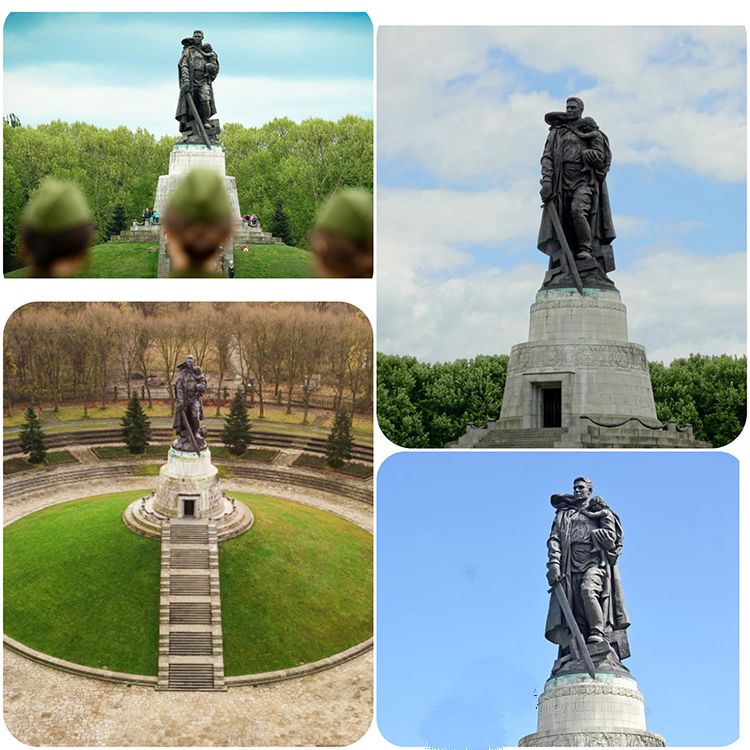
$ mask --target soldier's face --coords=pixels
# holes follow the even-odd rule
[[[582,109],[578,103],[570,100],[566,102],[566,110],[567,114],[571,116],[571,118],[580,118],[582,113]]]
[[[187,359],[186,357],[186,365],[191,371],[194,367],[194,361],[192,357],[188,357]]]
[[[196,45],[201,45],[204,37],[202,33],[198,32],[194,32],[193,37],[193,39]]]
[[[582,481],[576,481],[573,486],[573,490],[575,498],[580,501],[585,501],[590,497],[591,493],[591,489],[588,484]]]

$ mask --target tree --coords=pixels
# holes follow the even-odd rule
[[[345,411],[339,410],[336,415],[332,429],[328,437],[326,445],[326,463],[330,466],[335,467],[339,467],[343,465],[344,461],[351,458],[352,440],[351,426],[352,428],[351,417]]]
[[[294,245],[294,238],[292,234],[288,215],[284,209],[281,199],[277,198],[271,222],[270,229],[272,235],[281,238],[286,245]]]
[[[233,455],[243,455],[251,442],[251,423],[249,419],[243,393],[238,388],[231,405],[229,415],[224,418],[225,425],[221,435],[221,440]]]
[[[111,237],[117,235],[127,228],[128,223],[125,206],[121,203],[116,203],[112,209],[111,217],[106,229],[106,236]]]
[[[142,454],[148,445],[151,437],[151,433],[150,422],[145,412],[141,406],[136,392],[134,390],[131,396],[125,413],[121,420],[123,438],[127,446],[130,453],[137,454]]]
[[[47,453],[45,445],[40,421],[32,405],[26,409],[24,423],[21,428],[20,435],[20,445],[23,452],[29,455],[30,462],[35,464],[43,462]]]
[[[3,117],[3,122],[8,125],[12,128],[16,128],[21,127],[21,121],[15,113],[9,113],[8,115]]]

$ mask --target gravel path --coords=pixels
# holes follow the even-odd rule
[[[112,684],[65,673],[33,662],[4,647],[4,719],[9,730],[18,740],[31,745],[75,746],[338,746],[352,744],[366,732],[372,721],[373,657],[372,651],[325,672],[275,684],[231,689],[224,693],[187,693],[157,692],[153,688]],[[155,480],[150,477],[121,477],[114,481],[98,480],[61,485],[5,504],[4,524],[46,506],[86,496],[147,487]],[[372,508],[362,503],[292,486],[227,480],[222,483],[225,490],[275,495],[333,512],[372,532]]]

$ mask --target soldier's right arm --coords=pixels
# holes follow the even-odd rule
[[[541,184],[547,182],[551,184],[553,182],[554,166],[553,148],[555,139],[555,130],[550,130],[546,140],[544,150],[541,159]]]
[[[551,586],[561,574],[561,543],[559,531],[558,515],[556,515],[552,525],[551,533],[547,541],[548,554],[547,571],[547,579]]]

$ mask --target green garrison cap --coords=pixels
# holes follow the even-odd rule
[[[81,190],[75,183],[50,178],[46,178],[26,205],[20,220],[30,228],[42,234],[54,234],[87,224],[91,221],[91,213]]]
[[[373,198],[369,191],[357,188],[347,188],[335,193],[329,197],[320,210],[315,223],[316,228],[340,234],[359,242],[372,241],[373,233]]]
[[[231,206],[221,177],[213,170],[202,168],[195,168],[186,175],[173,192],[169,202],[169,210],[190,222],[201,223],[212,223],[226,220],[231,218]]]

